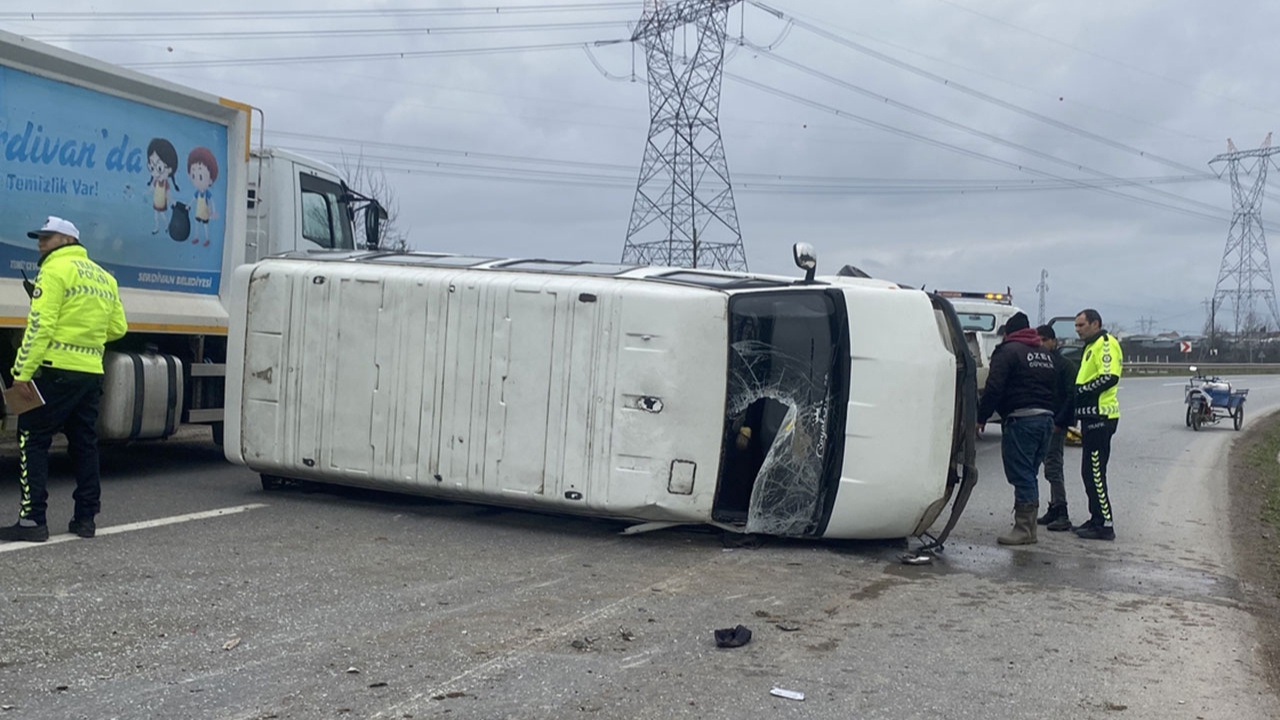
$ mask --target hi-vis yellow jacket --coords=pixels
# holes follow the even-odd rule
[[[1076,381],[1075,415],[1082,420],[1102,418],[1115,419],[1121,417],[1117,396],[1117,387],[1121,379],[1123,358],[1119,342],[1105,331],[1086,342]]]
[[[14,380],[29,381],[42,365],[65,370],[102,374],[105,343],[123,337],[127,330],[127,324],[116,280],[88,257],[85,248],[77,243],[54,249],[41,260],[40,271],[35,281],[27,327],[12,372]]]

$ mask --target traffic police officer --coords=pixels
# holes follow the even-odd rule
[[[1075,330],[1085,344],[1075,384],[1074,415],[1082,424],[1082,474],[1091,515],[1090,520],[1076,529],[1077,536],[1087,539],[1114,540],[1112,509],[1107,486],[1107,467],[1111,450],[1111,440],[1116,431],[1120,416],[1117,392],[1122,372],[1122,354],[1119,342],[1103,329],[1101,315],[1095,309],[1085,309],[1075,317]],[[1065,418],[1060,418],[1060,426],[1066,426]]]
[[[89,259],[74,223],[51,215],[42,228],[27,234],[38,241],[41,268],[31,291],[31,307],[27,325],[12,371],[15,391],[32,400],[42,396],[44,404],[18,416],[21,480],[20,517],[16,525],[0,528],[0,540],[42,542],[50,537],[46,523],[48,452],[54,434],[60,431],[66,435],[76,477],[74,517],[68,531],[86,538],[95,536],[94,518],[100,509],[100,488],[96,428],[103,383],[104,344],[123,336],[128,329],[115,278]]]

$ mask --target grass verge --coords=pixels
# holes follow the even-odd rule
[[[1255,422],[1235,443],[1230,454],[1231,531],[1237,567],[1248,603],[1258,624],[1270,681],[1280,691],[1280,460],[1280,413],[1274,413]]]

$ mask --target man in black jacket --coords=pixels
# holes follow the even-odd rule
[[[1073,528],[1069,518],[1064,479],[1064,448],[1067,428],[1055,424],[1047,455],[1044,462],[1044,473],[1050,487],[1051,495],[1049,504],[1045,514],[1036,520],[1039,525],[1045,525],[1048,531],[1066,531]],[[1077,369],[1071,361],[1062,355],[1054,329],[1049,325],[1042,325],[1036,329],[1044,348],[1053,354],[1057,375],[1055,389],[1056,415],[1062,415],[1070,408]]]
[[[1008,481],[1015,489],[1015,522],[1011,532],[998,538],[999,544],[1012,545],[1036,543],[1036,513],[1038,509],[1038,471],[1047,454],[1052,433],[1055,413],[1059,408],[1055,394],[1058,372],[1051,353],[1043,348],[1038,333],[1031,329],[1026,315],[1020,312],[1013,315],[1005,324],[1005,340],[992,353],[989,373],[977,416],[980,431],[985,430],[985,423],[997,411],[1002,419],[1002,459]]]

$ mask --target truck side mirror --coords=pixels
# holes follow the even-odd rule
[[[387,218],[387,212],[378,202],[372,201],[364,209],[364,229],[367,248],[375,250],[380,246],[382,224]]]
[[[812,283],[816,272],[817,262],[817,256],[814,247],[808,243],[800,242],[793,245],[793,253],[795,264],[800,268],[806,271],[805,283]]]

